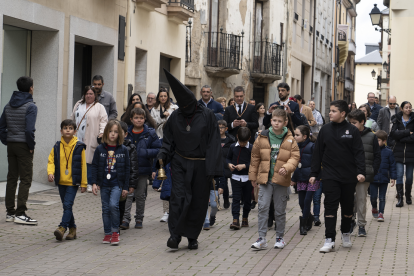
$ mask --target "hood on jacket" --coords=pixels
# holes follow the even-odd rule
[[[14,91],[11,98],[9,102],[10,106],[14,108],[17,108],[27,103],[28,102],[33,102],[33,96],[28,92]]]
[[[134,125],[132,125],[128,127],[128,133],[129,137],[128,138],[129,140],[132,139],[132,133],[133,135],[132,131],[134,127]],[[148,133],[148,131],[149,127],[145,124],[144,123],[143,128],[144,128],[142,133],[140,134],[142,135]]]
[[[66,144],[66,143],[63,137],[61,137],[61,142],[64,146],[65,147],[69,147],[71,150],[73,146],[76,145],[77,141],[78,143],[78,138],[75,136],[73,136],[69,143],[70,144]]]
[[[395,116],[398,120],[402,122],[403,112],[404,111],[401,111],[397,113],[396,112]],[[414,112],[411,112],[410,117],[410,123],[414,118]]]
[[[372,131],[371,128],[369,128],[365,127],[363,131],[361,132],[361,136],[362,136]]]

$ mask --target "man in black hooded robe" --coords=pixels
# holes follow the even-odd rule
[[[163,133],[163,144],[156,159],[162,159],[164,164],[171,163],[172,179],[172,185],[168,223],[170,234],[167,245],[170,249],[177,250],[182,237],[188,237],[188,249],[198,249],[197,239],[202,229],[208,206],[211,184],[214,176],[221,176],[223,172],[221,141],[217,122],[213,112],[198,102],[191,91],[172,75],[168,71],[164,70],[173,93],[180,108],[173,112],[166,123]]]

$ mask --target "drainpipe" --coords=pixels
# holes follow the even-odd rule
[[[287,59],[288,53],[287,55],[288,48],[287,44],[288,44],[289,24],[290,22],[289,17],[290,19],[289,8],[289,0],[285,0],[285,3],[287,12],[286,37],[284,45],[284,54],[283,75],[282,82],[286,83],[286,73],[285,73],[287,69]],[[283,44],[282,40],[281,43]]]
[[[316,12],[317,0],[315,0],[314,5],[314,9],[313,14],[314,18],[313,23],[313,41],[312,60],[312,67],[311,86],[311,98],[312,100],[312,95],[314,95],[314,81],[315,63],[315,55],[316,41],[315,37],[316,27]],[[321,96],[322,98],[322,95]]]
[[[125,67],[124,74],[124,93],[123,106],[124,110],[126,110],[128,103],[128,79],[129,51],[129,38],[131,25],[130,18],[130,0],[127,0],[126,22],[126,26],[125,37],[126,41],[125,42],[125,56],[124,60],[125,62],[124,69]]]

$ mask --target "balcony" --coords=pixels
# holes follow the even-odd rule
[[[266,38],[266,41],[259,41],[254,43],[253,68],[251,75],[251,77],[255,79],[256,82],[263,83],[271,83],[277,80],[281,80],[283,73],[283,61],[282,57],[283,55],[283,51],[281,46],[275,43],[268,42]]]
[[[162,4],[167,4],[168,2],[168,0],[136,0],[136,4],[138,8],[142,8],[149,11],[155,11],[156,8],[161,8]]]
[[[351,39],[349,42],[349,46],[348,51],[349,55],[356,55],[356,46],[355,42]]]
[[[207,50],[206,56],[205,69],[209,77],[219,77],[226,78],[232,75],[239,74],[242,68],[243,42],[244,32],[238,35],[223,33],[223,29],[221,27],[220,32],[205,32],[206,36]]]
[[[167,7],[168,19],[178,24],[184,24],[184,21],[188,21],[189,18],[193,17],[194,9],[194,0],[169,0],[168,3]]]

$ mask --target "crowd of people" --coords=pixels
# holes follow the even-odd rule
[[[208,85],[202,86],[198,102],[190,90],[166,71],[167,78],[176,103],[172,100],[169,89],[161,88],[157,95],[148,92],[145,105],[139,94],[131,94],[126,110],[119,120],[115,100],[111,94],[103,89],[104,81],[102,76],[93,76],[92,85],[84,87],[81,99],[75,104],[71,117],[61,122],[60,129],[62,138],[53,145],[49,155],[47,167],[48,180],[57,184],[63,207],[62,219],[54,234],[58,241],[76,239],[76,226],[72,207],[78,190],[101,196],[104,237],[103,243],[117,245],[120,241],[120,229],[130,229],[132,204],[136,202],[135,229],[143,228],[148,185],[160,193],[162,209],[161,222],[168,222],[170,236],[166,245],[175,251],[184,236],[188,238],[188,249],[198,249],[197,239],[202,229],[208,230],[215,225],[222,195],[225,210],[231,207],[232,219],[228,227],[234,231],[249,226],[250,211],[258,206],[258,238],[251,249],[260,250],[268,247],[267,231],[275,225],[276,237],[274,248],[284,248],[287,203],[293,188],[298,197],[301,210],[299,233],[304,236],[315,226],[321,226],[321,198],[324,193],[325,242],[320,252],[327,253],[335,250],[337,213],[340,204],[342,208],[340,229],[343,247],[352,247],[350,236],[358,225],[357,237],[366,237],[367,192],[370,194],[372,216],[381,223],[384,219],[386,193],[390,182],[396,189],[399,207],[412,203],[411,195],[414,165],[414,116],[411,103],[406,101],[398,105],[395,97],[389,95],[386,108],[376,103],[375,93],[368,93],[367,103],[359,106],[338,99],[330,103],[329,124],[316,108],[314,100],[306,103],[301,95],[290,96],[290,86],[283,82],[277,86],[279,101],[266,106],[251,99],[247,102],[245,98],[246,92],[242,86],[234,87],[232,99],[221,97],[214,100],[212,88]],[[29,77],[22,77],[17,80],[18,91],[14,92],[0,119],[0,140],[7,146],[9,167],[6,194],[6,221],[21,224],[37,225],[37,221],[26,214],[26,205],[32,180],[37,108],[33,101],[33,80]],[[16,208],[14,199],[19,177],[20,182]]]

